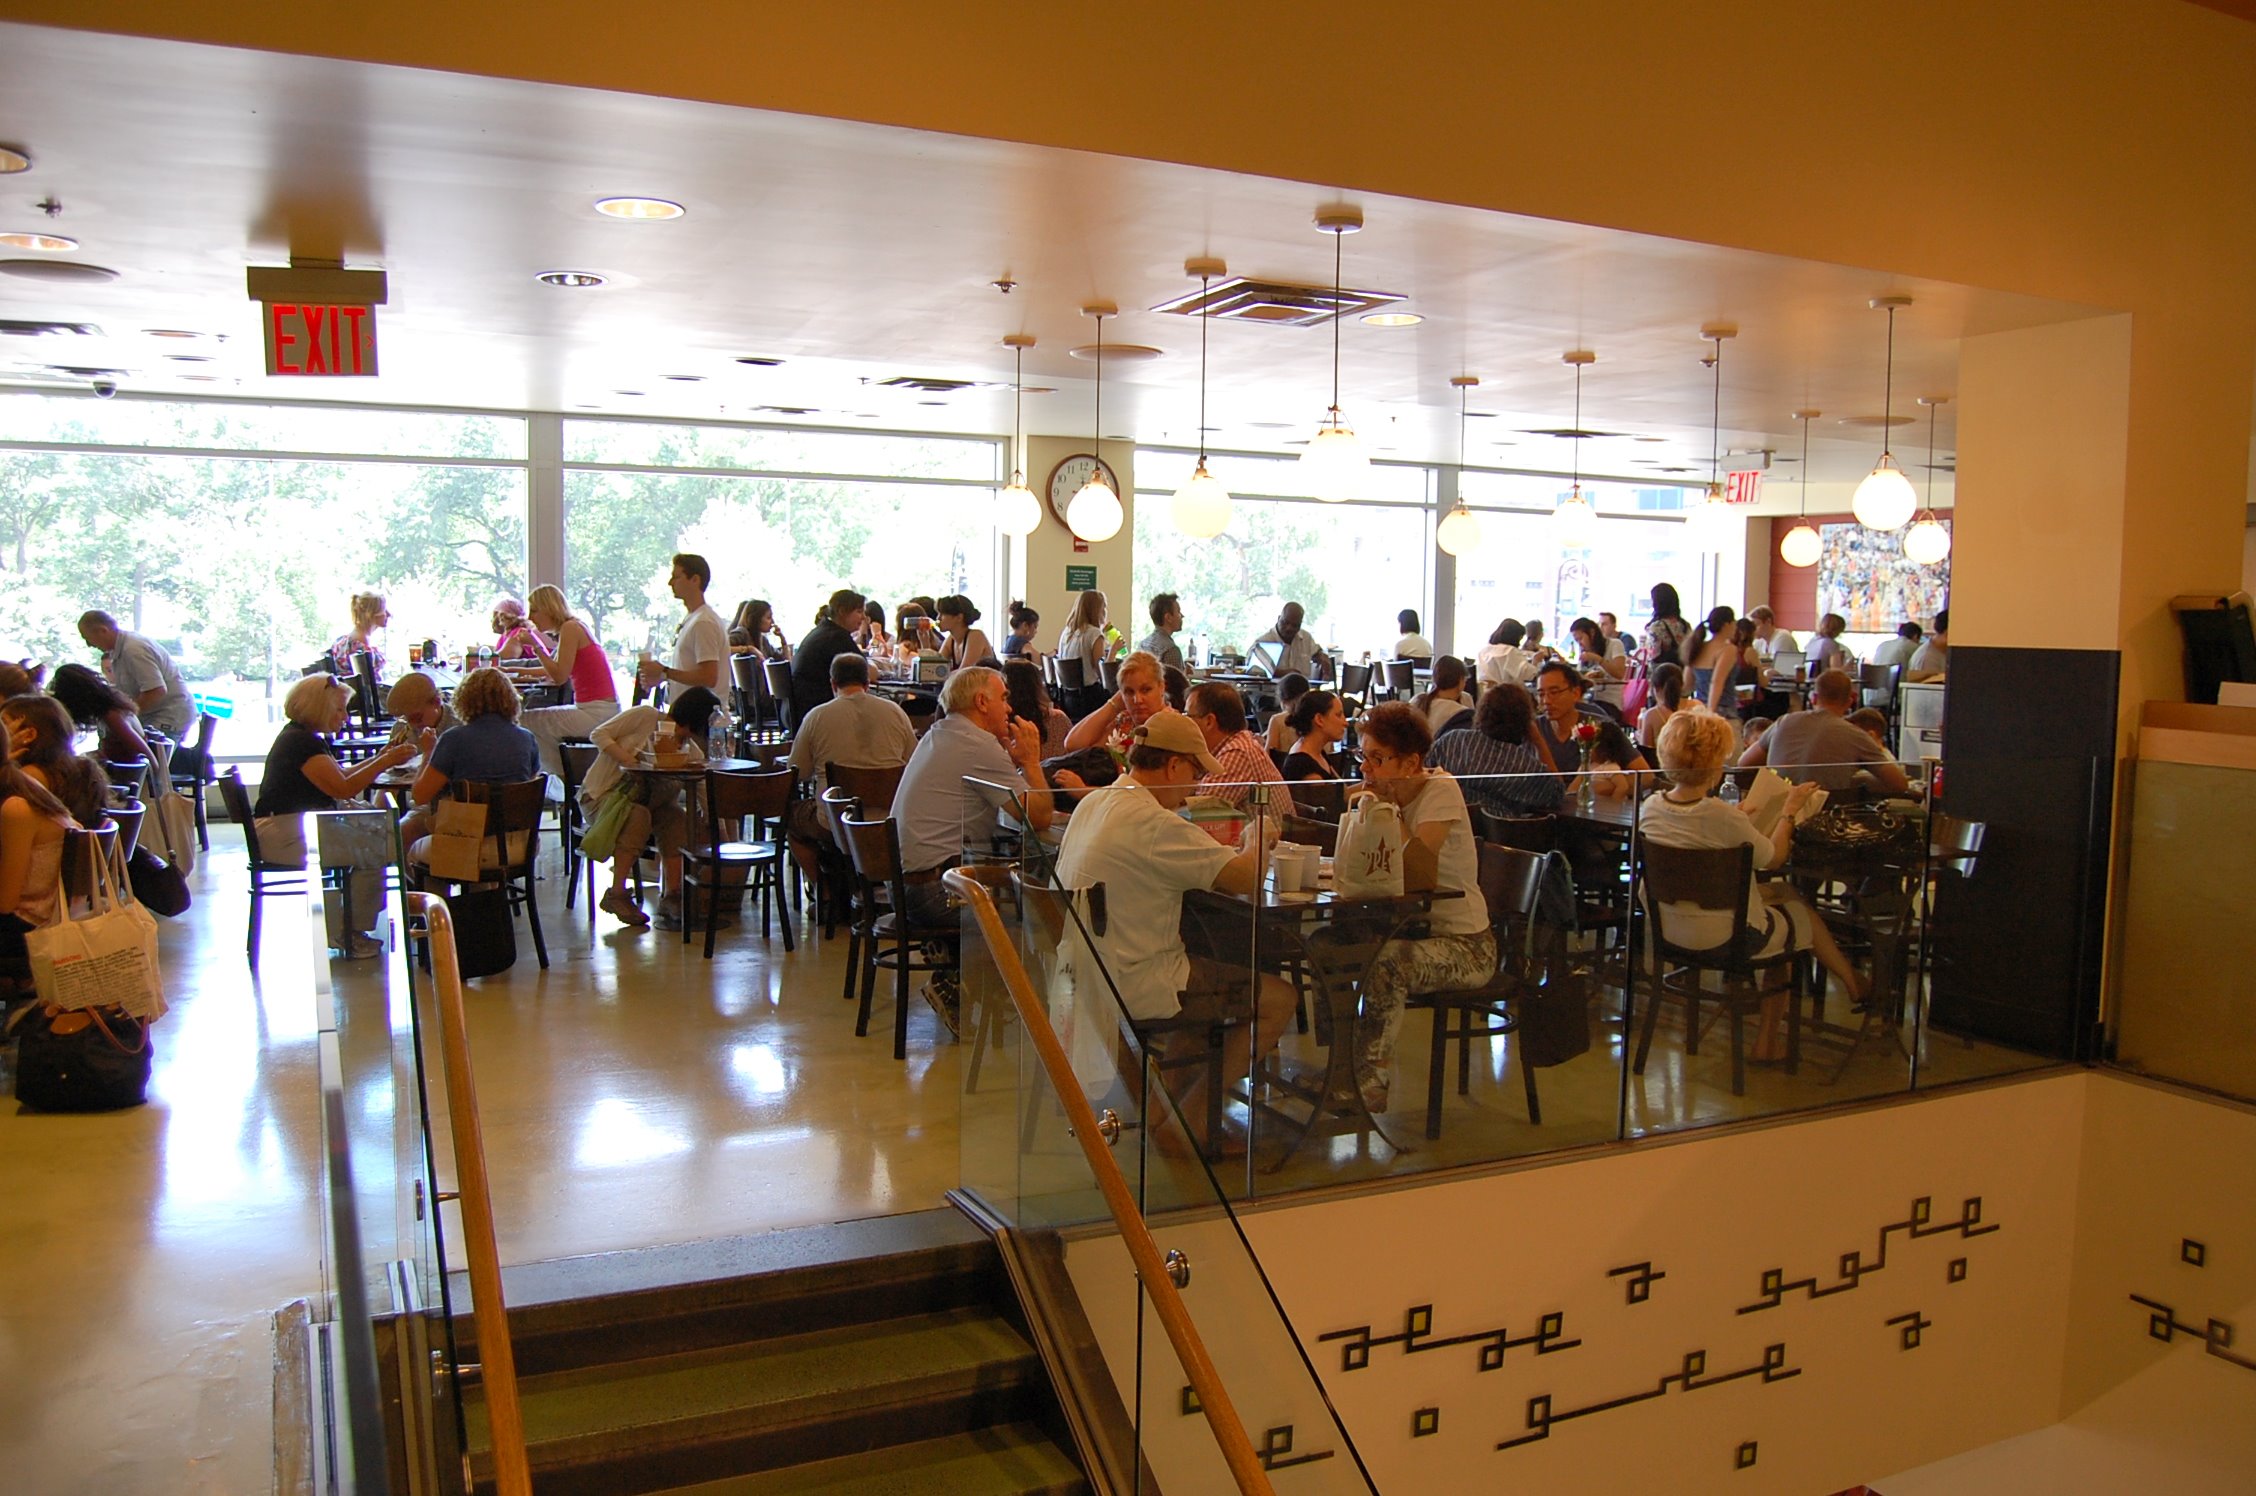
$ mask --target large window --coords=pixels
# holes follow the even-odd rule
[[[1283,602],[1299,601],[1317,641],[1354,659],[1366,651],[1383,658],[1397,637],[1395,614],[1405,608],[1426,611],[1432,586],[1431,470],[1402,464],[1373,466],[1369,501],[1330,505],[1291,496],[1298,476],[1294,460],[1220,455],[1209,458],[1210,469],[1234,494],[1233,515],[1227,530],[1211,540],[1192,539],[1176,528],[1171,518],[1171,495],[1191,474],[1193,454],[1141,448],[1137,455],[1138,496],[1134,511],[1136,636],[1145,631],[1145,601],[1160,591],[1173,591],[1182,598],[1186,636],[1207,645],[1241,650],[1272,625]],[[1114,598],[1115,614],[1125,613],[1124,601]]]
[[[411,639],[453,645],[490,638],[486,621],[494,596],[526,588],[524,422],[507,418],[306,408],[87,401],[28,395],[5,400],[10,441],[49,444],[49,449],[0,451],[0,565],[11,575],[0,591],[0,657],[92,662],[75,629],[80,613],[101,607],[170,650],[191,688],[220,720],[214,745],[223,755],[258,756],[268,747],[280,695],[350,622],[349,597],[364,590],[387,595],[393,623],[375,640],[400,667]],[[256,449],[355,454],[315,460],[250,456]],[[467,462],[405,460],[444,456]]]
[[[1649,613],[1651,586],[1664,580],[1678,588],[1687,617],[1703,612],[1715,587],[1715,559],[1692,544],[1683,523],[1657,516],[1676,508],[1681,490],[1584,483],[1600,514],[1593,542],[1586,549],[1562,547],[1549,514],[1570,487],[1562,479],[1469,470],[1460,475],[1460,491],[1479,516],[1482,545],[1457,560],[1454,653],[1475,654],[1501,619],[1541,620],[1548,640],[1559,640],[1574,618],[1612,611],[1632,636]]]

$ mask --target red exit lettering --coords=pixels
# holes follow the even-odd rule
[[[329,305],[276,302],[266,305],[267,365],[270,376],[372,376],[377,373],[375,327],[372,308],[355,305]]]

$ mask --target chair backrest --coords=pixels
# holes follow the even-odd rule
[[[448,789],[457,800],[488,805],[486,834],[494,841],[494,866],[520,867],[538,859],[537,838],[544,816],[547,780],[544,775],[520,782],[492,783],[458,779],[451,782]],[[524,859],[514,862],[508,856],[508,836],[522,832],[526,838]]]
[[[103,760],[101,766],[112,787],[140,797],[146,793],[149,761],[140,757],[131,760],[113,761]]]
[[[839,822],[846,835],[848,852],[858,876],[867,884],[895,886],[903,882],[897,823],[889,817],[870,819],[844,815]]]
[[[739,720],[749,720],[756,715],[762,696],[764,662],[757,654],[744,653],[730,655],[730,667],[735,699],[731,710]]]
[[[176,783],[208,783],[212,776],[211,748],[218,721],[210,712],[203,712],[199,716],[194,742],[176,746],[169,765],[169,777]]]
[[[1415,692],[1416,661],[1403,658],[1386,661],[1385,666],[1388,691],[1398,697]]]
[[[788,703],[792,695],[791,663],[784,660],[765,660],[760,663],[760,672],[768,697]]]
[[[364,721],[373,722],[381,717],[381,700],[373,657],[369,651],[354,651],[351,657],[353,669],[353,684],[358,712]]]
[[[559,760],[568,801],[576,798],[589,772],[603,752],[589,739],[565,739],[558,744]]]
[[[1109,692],[1117,691],[1119,683],[1120,662],[1117,658],[1107,657],[1099,660],[1099,675],[1104,689]]]
[[[1637,873],[1649,907],[1670,903],[1709,913],[1727,914],[1735,921],[1732,936],[1718,946],[1702,949],[1682,947],[1669,940],[1655,907],[1651,926],[1656,947],[1666,955],[1713,964],[1740,959],[1747,943],[1750,890],[1753,870],[1753,847],[1745,845],[1725,848],[1679,848],[1643,839],[1638,844]]]
[[[731,820],[779,821],[787,812],[795,793],[797,771],[788,765],[774,770],[706,770],[705,780],[708,817],[716,846],[720,839],[720,822]]]
[[[241,779],[239,770],[232,767],[214,781],[229,818],[242,828],[250,861],[255,868],[271,867],[263,853],[256,828],[252,801]]]
[[[1894,711],[1903,666],[1890,664],[1876,664],[1867,662],[1859,667],[1862,703]]]
[[[848,790],[834,785],[824,791],[820,798],[825,820],[829,824],[838,853],[850,863],[852,856],[851,840],[844,826],[845,818],[863,819],[863,808],[859,799]]]
[[[1291,782],[1288,788],[1293,802],[1306,818],[1335,822],[1344,814],[1350,782],[1343,780],[1323,780],[1309,779]]]
[[[870,815],[889,815],[906,766],[872,767],[827,763],[824,769],[826,786],[845,789],[852,797],[861,801]]]
[[[1081,692],[1086,686],[1085,662],[1079,658],[1056,657],[1057,684],[1061,690],[1069,692]]]
[[[120,831],[114,824],[91,829],[73,827],[66,831],[61,864],[61,886],[65,900],[74,903],[91,898],[94,886],[96,858],[106,860],[114,870],[119,868]]]
[[[136,802],[129,806],[110,806],[105,808],[106,821],[117,828],[119,846],[123,855],[130,857],[137,847],[143,824],[146,807]]]
[[[1502,929],[1509,920],[1532,921],[1538,910],[1546,855],[1485,840],[1479,843],[1479,881],[1492,923]]]
[[[1336,824],[1289,814],[1284,819],[1283,840],[1297,844],[1317,846],[1324,855],[1333,855],[1336,851],[1338,828]]]
[[[1943,865],[1955,868],[1961,877],[1972,877],[1986,832],[1986,823],[1954,817],[1937,811],[1930,819],[1929,841],[1932,852]]]
[[[1373,667],[1367,664],[1354,664],[1342,663],[1339,672],[1339,687],[1342,694],[1360,699],[1367,691],[1371,680]]]
[[[1487,806],[1476,806],[1475,810],[1484,840],[1538,854],[1554,850],[1557,843],[1557,820],[1551,815],[1516,816],[1498,812]]]

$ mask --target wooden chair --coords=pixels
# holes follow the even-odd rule
[[[1714,971],[1725,980],[1718,1000],[1731,1025],[1733,1095],[1744,1095],[1743,1016],[1751,1008],[1759,1008],[1764,978],[1782,969],[1789,974],[1787,1073],[1797,1073],[1800,1059],[1800,1007],[1805,988],[1806,953],[1787,948],[1766,956],[1755,953],[1762,939],[1759,927],[1751,924],[1753,848],[1692,849],[1672,847],[1641,838],[1637,852],[1635,903],[1653,955],[1653,988],[1632,1070],[1643,1074],[1663,998],[1676,997],[1686,1005],[1686,1055],[1696,1054],[1700,1035],[1701,971]],[[1730,936],[1709,948],[1686,948],[1670,940],[1658,914],[1663,904],[1687,905],[1701,911],[1728,914],[1734,922]],[[1633,1008],[1638,958],[1632,955],[1631,991]],[[1678,980],[1671,981],[1670,967],[1679,968]]]
[[[1416,694],[1415,670],[1417,662],[1410,659],[1392,659],[1384,664],[1387,695],[1389,699],[1404,700]]]
[[[791,665],[788,661],[768,660],[762,662],[761,672],[765,690],[764,702],[773,715],[773,732],[779,740],[787,740],[795,731],[797,723],[793,694]]]
[[[1468,1095],[1473,1040],[1512,1034],[1520,1030],[1522,1005],[1535,990],[1531,969],[1533,936],[1545,859],[1542,855],[1484,840],[1479,843],[1479,883],[1498,945],[1498,964],[1487,981],[1475,987],[1408,994],[1406,1007],[1429,1009],[1433,1016],[1430,1046],[1426,1138],[1439,1139],[1448,1044],[1458,1043],[1457,1095]],[[1535,1069],[1523,1051],[1515,1055],[1522,1072],[1529,1122],[1541,1125]]]
[[[311,888],[305,867],[270,862],[262,848],[250,798],[237,770],[232,768],[215,780],[228,816],[242,828],[248,857],[250,902],[246,948],[247,958],[255,963],[263,903],[267,897],[306,896]]]
[[[863,805],[862,815],[873,817],[889,815],[906,766],[868,767],[830,763],[825,765],[825,783],[832,788],[842,788]]]
[[[1078,658],[1053,657],[1057,679],[1052,694],[1058,705],[1076,721],[1090,710],[1086,700],[1087,686],[1085,661]]]
[[[896,822],[892,819],[843,816],[839,819],[859,882],[866,887],[884,887],[890,899],[890,908],[869,921],[861,952],[861,989],[856,1036],[867,1036],[877,969],[893,971],[896,1004],[894,1058],[905,1060],[910,972],[955,972],[959,967],[959,928],[956,924],[912,925]]]
[[[580,801],[580,790],[602,751],[589,739],[563,739],[558,745],[564,799],[559,814],[559,831],[566,862],[566,907],[571,909],[578,885],[581,866],[586,860],[580,848],[586,828],[585,817]],[[597,902],[594,873],[591,865],[587,875],[589,916],[592,924]]]
[[[1110,656],[1099,659],[1099,678],[1104,692],[1108,696],[1117,692],[1119,685],[1120,660]]]
[[[539,966],[545,970],[549,966],[535,893],[539,833],[545,818],[546,775],[520,782],[493,784],[467,780],[453,780],[448,787],[455,800],[488,805],[486,835],[477,882],[503,884],[512,911],[523,909],[533,937]],[[457,880],[433,879],[425,867],[424,881],[453,882]]]
[[[1338,690],[1340,695],[1349,700],[1349,711],[1351,715],[1362,708],[1369,690],[1374,668],[1368,664],[1358,663],[1352,664],[1343,662],[1339,668]]]
[[[794,796],[796,771],[788,767],[771,771],[707,770],[704,781],[709,844],[682,850],[683,943],[689,942],[693,889],[706,891],[704,957],[713,958],[724,888],[746,887],[760,899],[763,940],[770,934],[770,894],[781,922],[786,952],[795,949],[791,913],[784,905],[781,869],[784,857],[780,827]],[[741,836],[731,839],[725,834],[730,823],[740,823]]]
[[[149,792],[150,766],[148,759],[136,758],[128,760],[116,761],[103,760],[101,766],[111,787],[142,801],[147,800]]]
[[[138,845],[146,809],[140,801],[123,806],[113,805],[104,808],[106,823],[116,827],[118,834],[118,850],[121,857],[130,858]]]
[[[1555,849],[1557,840],[1556,818],[1547,814],[1520,816],[1503,813],[1485,805],[1474,808],[1483,839],[1508,847],[1540,855]]]
[[[218,719],[207,712],[199,716],[195,741],[176,746],[169,764],[171,789],[188,797],[192,804],[199,848],[209,851],[206,788],[214,782],[214,768],[211,750]]]

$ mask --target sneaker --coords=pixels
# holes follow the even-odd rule
[[[599,903],[599,908],[615,917],[624,925],[636,928],[644,928],[650,925],[651,919],[623,888],[615,887],[605,893]]]
[[[386,949],[384,942],[370,933],[355,932],[348,936],[345,952],[346,959],[357,960],[375,959],[382,956]]]
[[[662,895],[657,904],[654,920],[655,927],[662,931],[679,932],[682,928],[682,897],[678,892]]]
[[[921,993],[950,1035],[960,1038],[960,990],[952,973],[940,972],[932,975],[922,986]]]

